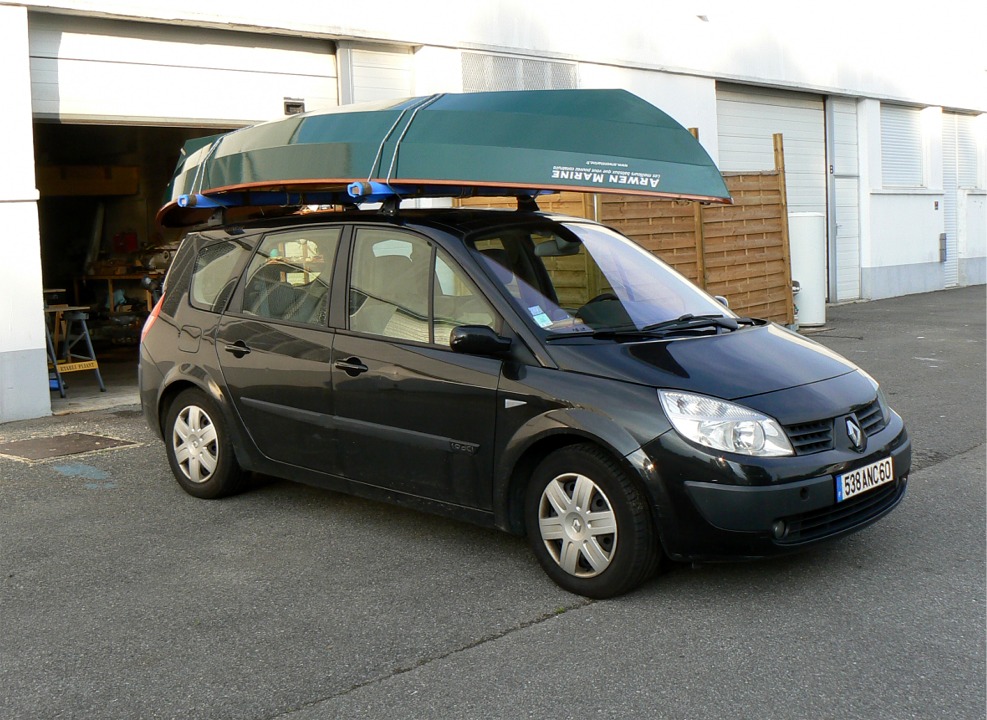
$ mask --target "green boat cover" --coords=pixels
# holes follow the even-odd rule
[[[346,201],[346,187],[352,183],[383,183],[399,196],[524,195],[563,190],[637,194],[725,203],[731,202],[725,183],[711,158],[692,134],[660,109],[626,91],[581,89],[448,94],[346,106],[293,116],[187,142],[158,219],[167,225],[184,226],[202,215],[202,197],[227,205],[271,204],[270,191],[286,193],[283,204],[309,204],[314,192],[336,193]]]

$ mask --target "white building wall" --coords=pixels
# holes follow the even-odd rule
[[[957,205],[958,229],[959,285],[983,284],[987,282],[987,191],[963,189],[959,191]]]
[[[623,88],[659,107],[686,128],[696,128],[701,143],[714,161],[718,163],[719,151],[716,110],[716,83],[712,79],[580,62],[578,69],[579,87],[596,89]]]
[[[461,51],[455,48],[426,46],[418,49],[413,56],[413,91],[416,96],[427,95],[443,92],[462,92],[462,68]]]
[[[921,187],[894,187],[887,184],[882,175],[881,102],[866,99],[858,105],[858,137],[861,150],[860,206],[861,242],[861,296],[867,300],[942,289],[946,286],[945,264],[940,253],[940,236],[946,232],[943,181],[943,162],[940,108],[928,108],[922,112],[923,181]]]
[[[5,69],[0,75],[0,97],[4,97],[4,110],[0,117],[0,131],[5,139],[4,160],[0,167],[0,254],[5,259],[0,265],[0,422],[49,415],[51,411],[48,383],[43,313],[43,289],[33,151],[27,11],[23,8],[0,5],[0,63]]]
[[[30,8],[228,29],[252,27],[291,35],[510,52],[541,58],[554,58],[695,75],[831,94],[854,95],[957,108],[987,110],[987,89],[983,81],[983,28],[987,26],[987,4],[960,0],[941,0],[933,10],[922,4],[902,5],[891,13],[885,3],[833,0],[823,5],[770,0],[752,6],[725,0],[706,0],[699,4],[655,2],[651,0],[612,0],[603,7],[595,0],[577,0],[553,4],[514,0],[465,4],[458,0],[381,0],[370,13],[363,4],[316,0],[293,0],[289,13],[280,4],[243,2],[239,0],[170,0],[22,0]]]

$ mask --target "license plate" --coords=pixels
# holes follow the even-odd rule
[[[894,480],[893,463],[892,458],[888,457],[870,464],[836,476],[836,490],[837,502],[843,501],[878,486]]]

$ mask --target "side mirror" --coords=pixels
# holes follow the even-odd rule
[[[728,299],[724,296],[718,295],[716,296],[715,297],[715,301],[716,300],[723,305],[728,308],[730,307]]]
[[[479,325],[462,325],[454,328],[450,335],[450,345],[454,352],[472,355],[493,355],[508,351],[511,346],[511,340],[500,336],[490,327]]]

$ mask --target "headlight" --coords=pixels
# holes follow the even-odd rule
[[[663,408],[674,428],[687,439],[713,449],[729,452],[762,457],[789,456],[794,452],[783,430],[775,420],[748,408],[715,398],[679,391],[658,390],[658,394]]]

